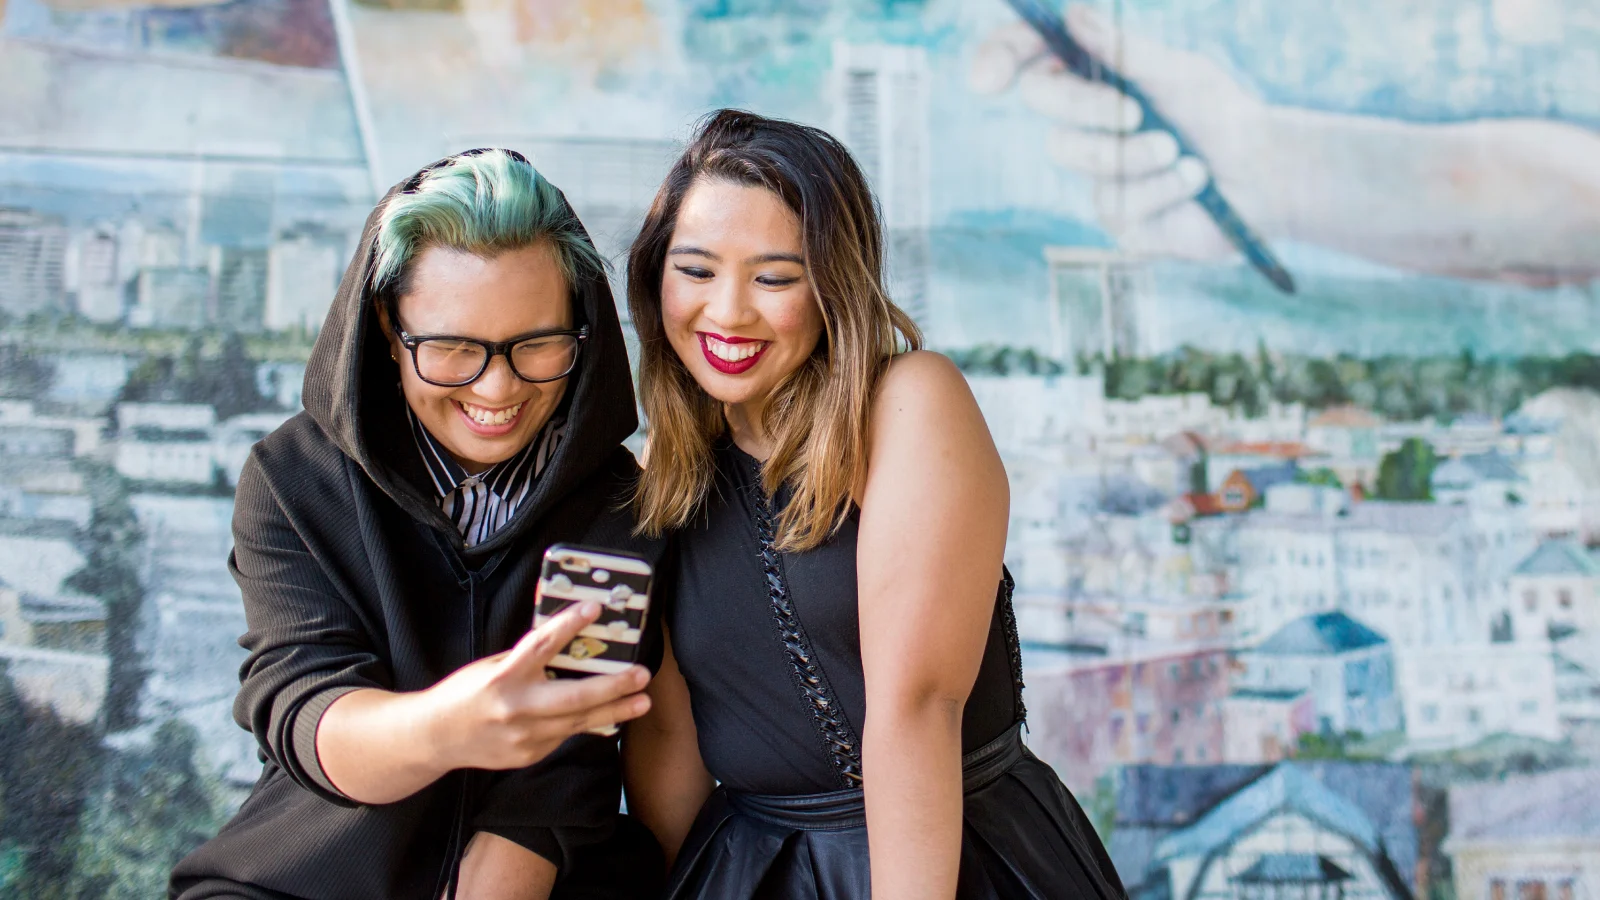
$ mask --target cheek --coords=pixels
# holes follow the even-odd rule
[[[436,410],[449,399],[451,390],[434,386],[422,381],[417,377],[413,368],[406,364],[402,368],[402,391],[409,406],[420,416],[427,417],[435,414]]]
[[[823,333],[823,323],[821,313],[810,292],[806,291],[803,295],[787,298],[766,310],[765,318],[777,336],[793,344],[796,350],[809,354]]]
[[[694,300],[693,292],[686,289],[684,285],[669,280],[662,285],[661,294],[661,309],[662,321],[669,338],[679,335],[688,330],[694,320],[698,307]]]

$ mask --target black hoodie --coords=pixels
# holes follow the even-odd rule
[[[661,545],[631,536],[632,518],[621,505],[638,468],[622,442],[637,424],[626,351],[612,295],[602,274],[575,286],[573,303],[591,332],[567,389],[568,429],[563,442],[510,523],[471,549],[441,510],[407,426],[397,376],[368,288],[380,205],[372,213],[310,357],[304,384],[305,410],[255,446],[237,488],[230,567],[242,590],[248,628],[240,643],[249,651],[234,709],[236,721],[256,735],[265,766],[248,799],[219,835],[182,860],[173,872],[168,894],[190,900],[213,897],[437,900],[464,843],[478,830],[498,834],[542,854],[562,867],[556,896],[628,897],[643,889],[610,881],[660,868],[646,839],[634,846],[637,826],[617,833],[620,773],[615,739],[576,736],[536,766],[508,772],[455,771],[407,799],[381,806],[358,805],[338,792],[317,763],[314,735],[320,716],[337,697],[361,687],[410,692],[429,687],[466,663],[510,648],[531,627],[535,583],[543,550],[558,540],[617,548],[660,559]]]

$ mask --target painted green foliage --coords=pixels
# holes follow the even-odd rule
[[[1433,447],[1421,438],[1406,438],[1399,448],[1383,457],[1378,473],[1375,494],[1378,499],[1401,501],[1427,501],[1432,499],[1431,486],[1431,476],[1437,464],[1437,458]]]

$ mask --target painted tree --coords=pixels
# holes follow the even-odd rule
[[[1385,455],[1381,461],[1375,487],[1375,496],[1379,499],[1398,501],[1432,501],[1431,486],[1431,477],[1438,460],[1433,447],[1422,439],[1413,437],[1406,439],[1398,449]]]

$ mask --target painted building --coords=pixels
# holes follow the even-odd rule
[[[1401,704],[1396,692],[1394,652],[1386,638],[1339,610],[1307,616],[1287,624],[1261,644],[1238,655],[1241,669],[1235,678],[1238,686],[1265,690],[1303,690],[1313,697],[1318,731],[1340,734],[1352,732],[1368,735],[1382,734],[1401,728]]]
[[[1509,607],[1505,612],[1511,631],[1503,637],[1508,640],[1542,640],[1576,631],[1600,635],[1600,562],[1593,553],[1571,539],[1551,539],[1543,542],[1514,568],[1508,580]]]
[[[1562,737],[1557,698],[1556,660],[1548,643],[1483,643],[1445,647],[1415,647],[1396,654],[1408,744],[1420,749],[1468,746],[1494,734],[1519,734],[1554,741]]]
[[[1302,898],[1362,897],[1408,899],[1414,896],[1420,841],[1412,810],[1415,794],[1412,773],[1404,766],[1382,763],[1322,762],[1286,762],[1271,766],[1131,766],[1118,772],[1116,788],[1116,817],[1107,848],[1134,900],[1188,900],[1192,898],[1252,898],[1266,896]]]
[[[1194,532],[1217,531],[1211,538],[1230,547],[1225,560],[1234,588],[1249,599],[1241,638],[1259,640],[1297,617],[1340,609],[1386,636],[1401,654],[1408,648],[1485,641],[1501,605],[1505,577],[1534,546],[1534,540],[1518,508],[1485,508],[1424,503],[1369,501],[1355,504],[1343,515],[1255,510],[1244,516],[1195,520]]]
[[[1234,688],[1224,702],[1224,761],[1231,764],[1275,763],[1294,756],[1301,736],[1317,732],[1316,702],[1310,690],[1289,688]]]
[[[1087,790],[1113,766],[1137,763],[1183,764],[1219,762],[1223,757],[1223,704],[1228,694],[1228,653],[1225,645],[1217,641],[1181,643],[1122,637],[1109,641],[1083,642],[1068,649],[1028,649],[1024,651],[1030,731],[1029,746],[1075,790]]]
[[[1600,769],[1578,768],[1452,787],[1449,794],[1450,833],[1442,848],[1452,859],[1456,897],[1460,900],[1588,900],[1600,895]]]

